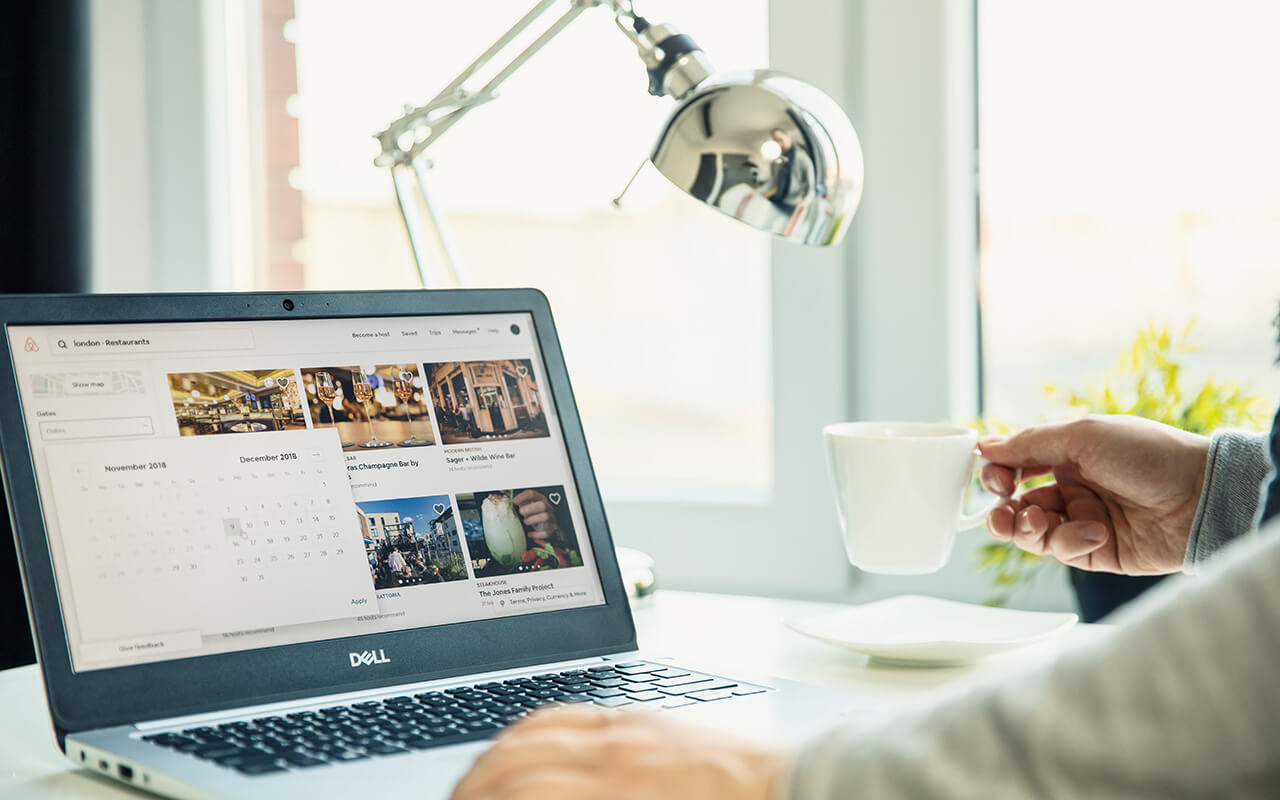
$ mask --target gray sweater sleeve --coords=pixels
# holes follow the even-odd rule
[[[1185,556],[1185,572],[1195,572],[1223,546],[1238,538],[1254,531],[1263,493],[1272,471],[1267,435],[1222,431],[1214,434],[1211,440],[1205,479],[1198,508],[1194,518]]]
[[[1116,629],[1090,647],[1073,650],[1048,665],[980,686],[941,704],[903,714],[873,728],[848,726],[830,732],[797,753],[780,794],[789,800],[984,798],[1133,798],[1280,797],[1280,683],[1275,676],[1280,633],[1280,527],[1268,525],[1261,534],[1228,548],[1199,576],[1181,576],[1165,582],[1130,606]]]

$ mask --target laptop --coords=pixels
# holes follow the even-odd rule
[[[445,797],[492,736],[537,707],[566,703],[670,714],[748,734],[788,741],[809,735],[852,706],[843,695],[798,684],[717,674],[641,652],[547,299],[534,289],[342,293],[28,296],[0,298],[8,361],[0,374],[0,455],[22,575],[57,744],[75,765],[165,796],[259,798],[406,789],[423,798]]]

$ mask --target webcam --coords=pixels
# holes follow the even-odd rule
[[[290,299],[285,299],[282,304],[284,310],[288,311],[292,311],[295,307],[295,303]]]

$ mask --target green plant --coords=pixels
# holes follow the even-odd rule
[[[1261,398],[1239,384],[1209,378],[1197,387],[1184,387],[1184,357],[1201,351],[1192,342],[1194,319],[1177,334],[1151,323],[1141,330],[1112,371],[1106,373],[1101,381],[1080,391],[1065,391],[1052,384],[1043,387],[1048,400],[1063,403],[1076,414],[1123,414],[1144,417],[1201,435],[1223,427],[1260,430],[1266,421]],[[1058,562],[1032,555],[1007,542],[986,542],[977,550],[978,568],[991,573],[995,593],[987,601],[988,605],[1005,605],[1014,589],[1035,580],[1043,569]],[[1008,429],[1002,424],[987,422],[982,429],[1002,433]]]

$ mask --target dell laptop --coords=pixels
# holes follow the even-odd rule
[[[0,298],[8,363],[0,369],[0,446],[4,483],[56,741],[73,763],[136,787],[176,798],[328,796],[402,789],[424,798],[446,797],[489,737],[536,708],[565,703],[664,713],[783,739],[807,735],[850,704],[831,693],[787,683],[708,673],[678,662],[651,660],[640,649],[549,306],[533,289],[346,293],[32,296]]]

